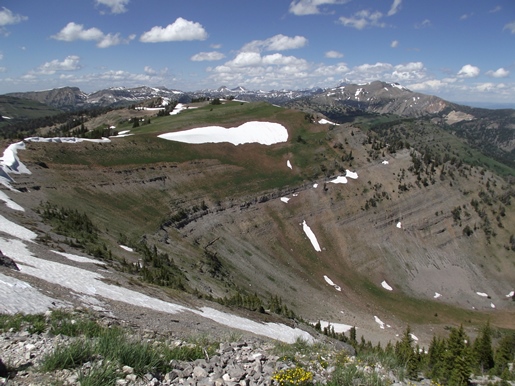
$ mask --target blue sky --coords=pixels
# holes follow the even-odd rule
[[[361,83],[377,80],[396,82],[414,91],[437,95],[452,101],[513,103],[515,99],[515,0],[294,0],[110,0],[0,0],[0,93],[39,90],[74,85],[87,92],[115,86],[160,86],[187,91],[209,88],[243,86],[251,90],[294,89],[335,86],[342,81]]]

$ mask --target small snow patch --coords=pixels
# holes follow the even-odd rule
[[[287,160],[287,167],[291,169],[292,169],[292,165],[290,161],[291,160]]]
[[[434,298],[436,299],[442,296],[440,293],[436,292],[435,293]]]
[[[318,183],[314,183],[316,184],[313,184],[313,188],[317,189],[316,188],[318,187]]]
[[[486,293],[480,292],[476,292],[476,294],[482,297],[488,297],[488,294]]]
[[[25,211],[25,209],[21,206],[16,203],[10,198],[4,192],[0,191],[0,200],[4,202],[6,205],[8,207],[14,210],[23,211]]]
[[[121,248],[125,250],[130,252],[134,252],[134,249],[130,247],[123,245],[119,245],[120,247]]]
[[[335,123],[327,120],[325,119],[321,119],[317,122],[320,124],[324,124],[339,125]]]
[[[341,291],[341,287],[335,284],[328,276],[324,275],[324,279],[329,285],[334,287],[337,291]]]
[[[396,227],[400,229],[401,227],[402,229],[402,225],[400,221],[398,223],[397,221]]]
[[[380,328],[383,329],[385,328],[385,323],[382,321],[376,316],[374,316],[375,322],[379,324]]]
[[[410,333],[411,338],[415,341],[418,341],[419,340],[417,336],[416,336],[412,333]]]
[[[286,197],[281,197],[280,200],[285,203],[289,203],[287,202],[291,199],[290,198]]]
[[[326,328],[329,330],[334,330],[335,333],[344,333],[350,330],[353,326],[339,323],[334,323],[321,320],[320,321],[320,325],[322,329]]]
[[[346,174],[345,177],[353,179],[357,179],[358,178],[358,174],[356,172],[352,172],[348,170],[346,170]]]
[[[310,240],[315,250],[315,251],[320,252],[321,250],[320,246],[315,235],[309,226],[307,225],[305,219],[302,224],[303,228],[304,231],[306,235]]]
[[[497,307],[493,304],[495,303],[491,303],[491,306],[490,304],[491,308],[495,309]]]
[[[329,181],[330,183],[339,184],[346,184],[348,181],[346,177],[344,176],[339,176],[333,180]]]
[[[515,291],[511,291],[510,293],[505,296],[507,297],[513,297],[515,295]]]
[[[382,164],[385,165],[389,164],[389,161],[385,160],[384,161],[383,159]]]
[[[393,289],[387,282],[383,280],[381,284],[381,286],[385,289],[389,291],[392,291]]]

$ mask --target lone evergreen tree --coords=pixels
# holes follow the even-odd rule
[[[481,329],[479,334],[474,343],[473,347],[473,351],[475,363],[481,373],[484,373],[494,367],[494,358],[492,346],[492,331],[488,320],[487,322]]]

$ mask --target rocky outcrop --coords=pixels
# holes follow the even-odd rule
[[[3,266],[7,268],[19,271],[19,269],[15,262],[10,258],[6,256],[0,251],[0,266]]]
[[[0,377],[6,378],[7,376],[8,378],[8,371],[6,365],[3,363],[1,357],[0,360]]]

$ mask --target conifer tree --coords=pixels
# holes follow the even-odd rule
[[[447,342],[447,348],[443,356],[444,362],[443,377],[451,382],[451,377],[455,385],[464,384],[468,382],[470,375],[471,352],[468,348],[469,339],[465,333],[462,325],[457,329],[452,327],[450,336]]]
[[[504,373],[509,370],[509,363],[515,362],[515,334],[511,333],[513,334],[506,335],[500,340],[499,345],[496,351],[495,356],[495,374],[500,375]]]
[[[395,349],[395,355],[399,364],[406,367],[408,378],[413,379],[417,379],[420,362],[418,357],[418,353],[415,353],[412,345],[413,343],[413,338],[411,332],[409,324],[406,329],[400,342],[397,343]]]
[[[434,380],[439,380],[443,378],[443,367],[444,353],[446,348],[445,341],[434,336],[433,337],[429,347],[428,352],[427,368],[426,375],[430,378]]]
[[[480,372],[484,373],[494,367],[494,359],[492,345],[492,331],[488,320],[487,322],[481,329],[479,334],[474,343],[473,350],[474,357],[475,363]]]

